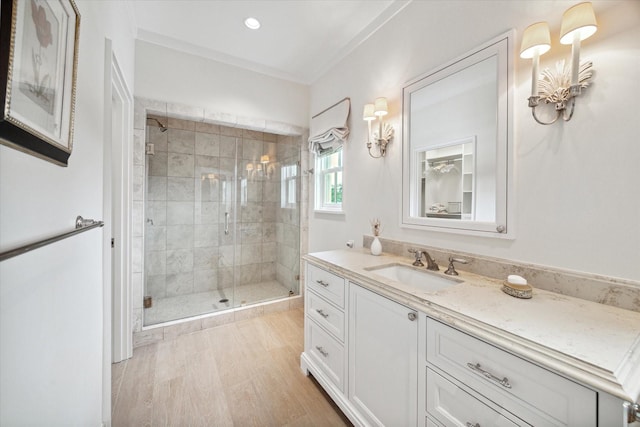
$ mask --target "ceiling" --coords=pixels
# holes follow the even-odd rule
[[[133,0],[133,6],[138,33],[138,39],[255,71],[302,84],[310,84],[339,61],[410,2],[404,0],[159,0]],[[244,26],[244,20],[251,16],[261,21],[261,29],[251,30]]]

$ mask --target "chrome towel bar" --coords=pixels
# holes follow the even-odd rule
[[[25,253],[58,241],[98,227],[102,227],[105,223],[102,221],[97,221],[90,219],[85,219],[78,215],[75,222],[75,229],[71,231],[67,232],[32,243],[10,250],[0,253],[0,262],[5,260]]]

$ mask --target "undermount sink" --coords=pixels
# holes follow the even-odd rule
[[[401,264],[392,264],[367,268],[365,270],[390,280],[402,283],[421,291],[434,292],[462,282],[462,280],[450,277],[442,276],[440,274],[428,271],[423,268],[417,268]]]

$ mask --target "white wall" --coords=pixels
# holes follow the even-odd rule
[[[308,127],[309,88],[303,85],[286,81],[208,59],[141,41],[136,41],[136,65],[135,96],[195,107],[203,108],[207,111],[223,113],[234,116],[285,123],[302,127]]]
[[[3,262],[0,266],[0,425],[70,425],[97,426],[110,419],[110,408],[103,409],[103,393],[110,393],[110,385],[103,380],[103,368],[111,362],[103,360],[102,229],[94,229],[79,235]],[[0,145],[0,248],[4,250],[72,229],[77,215],[101,220],[103,209],[103,156],[104,56],[105,36],[113,40],[113,47],[130,87],[133,88],[134,48],[132,28],[127,19],[129,7],[120,2],[77,1],[81,19],[74,147],[66,169]]]
[[[599,25],[598,33],[582,43],[582,59],[594,60],[594,82],[578,100],[574,117],[570,122],[545,127],[535,123],[527,106],[530,87],[530,60],[516,59],[515,145],[516,240],[504,240],[401,228],[401,141],[402,88],[405,83],[513,27],[520,33],[531,24],[545,19],[551,26],[553,43],[552,52],[542,57],[541,68],[555,66],[556,60],[569,57],[570,47],[557,43],[562,13],[576,1],[457,1],[437,2],[416,0],[348,56],[311,86],[311,114],[348,95],[352,101],[351,136],[345,150],[344,195],[345,216],[334,216],[310,213],[310,251],[343,248],[348,238],[361,243],[363,234],[370,234],[369,219],[377,216],[383,223],[383,237],[531,263],[636,280],[640,280],[640,200],[638,196],[640,149],[638,138],[640,131],[637,98],[640,93],[640,1],[593,1]],[[396,127],[396,135],[384,160],[371,159],[365,150],[366,124],[361,118],[363,104],[385,95],[390,103],[389,121]]]

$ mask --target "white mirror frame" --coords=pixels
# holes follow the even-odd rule
[[[514,65],[515,31],[511,30],[453,60],[408,82],[403,89],[403,190],[402,227],[447,232],[461,234],[513,239],[515,234],[513,215],[515,205],[514,186],[514,148],[513,133]],[[413,152],[410,139],[411,110],[410,112],[411,93],[493,55],[497,56],[498,62],[498,103],[496,153],[496,211],[495,222],[486,222],[452,219],[411,216],[411,198],[414,193],[412,182],[416,177],[416,167],[411,157]]]

